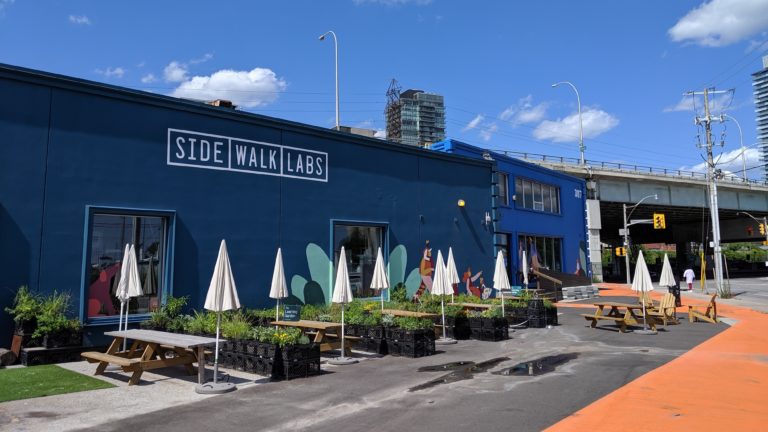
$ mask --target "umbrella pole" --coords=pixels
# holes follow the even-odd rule
[[[341,358],[345,358],[346,357],[345,346],[345,334],[344,321],[345,303],[342,303],[341,320],[341,325],[342,323],[341,330]]]
[[[118,327],[118,331],[122,331],[123,321],[123,314],[124,310],[125,302],[121,300],[121,305],[119,319]],[[123,338],[123,351],[126,351],[126,338]],[[127,321],[127,317],[126,315],[126,319]]]
[[[446,332],[445,317],[444,300],[444,296],[441,295],[441,303],[442,321],[443,335],[443,339],[446,339]]]
[[[215,345],[214,372],[213,376],[215,385],[217,381],[218,366],[219,350],[220,323],[221,313],[219,310],[217,313],[216,342]]]
[[[383,314],[384,308],[384,289],[382,289],[381,292],[381,308]]]
[[[280,304],[280,300],[278,297],[277,301],[276,312],[276,317],[275,321],[279,321],[279,312]]]
[[[501,296],[501,300],[502,312],[503,318],[505,315],[504,298],[503,291],[500,291]]]

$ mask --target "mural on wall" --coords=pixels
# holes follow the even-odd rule
[[[334,262],[321,247],[313,243],[309,243],[306,248],[307,264],[310,272],[309,278],[299,275],[293,275],[290,282],[290,288],[291,296],[286,300],[286,304],[326,304],[332,296],[332,279]],[[421,254],[419,266],[411,270],[406,278],[407,266],[407,252],[404,245],[396,245],[389,254],[388,270],[391,289],[401,284],[405,286],[407,297],[417,299],[425,292],[431,292],[432,276],[434,269],[434,264],[432,260],[432,250],[427,240]],[[485,285],[482,275],[482,270],[472,275],[471,268],[467,267],[469,275],[464,277],[467,293],[478,297],[487,298],[491,295],[493,290]]]
[[[576,264],[576,269],[574,273],[580,276],[586,277],[587,275],[584,269],[586,264],[586,246],[585,241],[581,240],[579,244],[579,252]]]

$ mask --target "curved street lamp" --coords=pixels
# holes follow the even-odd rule
[[[561,84],[567,84],[573,89],[576,94],[577,98],[578,111],[579,121],[579,127],[580,133],[579,138],[580,160],[580,165],[585,165],[585,160],[584,155],[585,147],[583,141],[583,127],[581,107],[580,98],[579,93],[577,89],[571,82],[567,81],[563,81],[551,85],[553,88],[557,87]]]
[[[629,206],[623,204],[624,247],[626,248],[625,259],[627,276],[626,274],[627,285],[631,285],[630,265],[629,242],[629,226],[633,225],[633,223],[628,224],[627,222],[628,218],[641,203],[647,199],[652,198],[658,201],[658,194],[654,194],[641,198],[636,204]],[[632,208],[628,216],[627,214],[627,208]]]
[[[733,121],[736,125],[739,131],[740,136],[741,152],[742,163],[743,173],[743,179],[746,183],[747,181],[746,167],[746,163],[745,148],[743,142],[743,135],[742,130],[738,121],[733,117],[727,114],[722,114],[722,118],[727,118]]]
[[[339,95],[338,72],[338,43],[336,34],[332,31],[329,31],[318,37],[320,41],[324,40],[326,36],[330,34],[333,37],[335,50],[335,91],[336,107],[335,105],[336,113],[336,122],[335,129],[340,131],[339,109]]]

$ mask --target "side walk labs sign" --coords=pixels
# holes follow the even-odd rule
[[[243,139],[168,128],[167,165],[180,166],[278,176],[307,180],[328,182],[328,153]]]

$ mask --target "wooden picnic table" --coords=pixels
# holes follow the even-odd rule
[[[109,364],[115,364],[121,367],[124,372],[133,372],[128,385],[138,384],[143,371],[178,365],[183,365],[189,374],[193,376],[195,369],[192,364],[197,362],[198,383],[202,384],[205,379],[205,347],[215,345],[217,339],[213,338],[151,330],[132,329],[134,330],[105,332],[105,335],[114,337],[106,353],[96,352],[84,352],[80,355],[91,363],[99,363],[96,370],[95,375],[101,375]],[[130,347],[127,351],[120,351],[124,340],[132,340]],[[167,357],[167,352],[174,352],[173,357]],[[225,340],[219,339],[220,344]]]
[[[308,320],[288,321],[281,320],[272,322],[271,325],[283,327],[293,327],[300,328],[305,333],[314,333],[314,338],[313,342],[319,345],[321,353],[341,348],[340,331],[342,324],[334,322],[328,322]],[[345,336],[345,341],[353,341],[359,339],[356,337]],[[350,347],[347,344],[344,351],[349,351]],[[335,335],[329,335],[329,331],[335,332]],[[342,354],[348,356],[348,352]],[[329,336],[333,337],[332,340]]]
[[[636,310],[640,310],[642,315],[643,304],[611,302],[597,302],[593,303],[597,308],[594,314],[582,314],[585,319],[591,322],[591,327],[595,328],[599,320],[611,320],[618,324],[621,332],[627,332],[626,326],[637,326],[644,322],[644,318],[635,313]],[[647,321],[650,328],[655,331],[657,319],[648,315]],[[604,309],[609,308],[607,312]]]
[[[450,305],[455,305],[460,306],[465,309],[484,310],[492,309],[493,308],[501,306],[499,305],[490,304],[470,303],[450,303]]]
[[[439,314],[423,312],[411,311],[392,309],[385,309],[381,311],[384,314],[388,314],[399,317],[404,317],[427,318],[431,319],[439,316]]]

